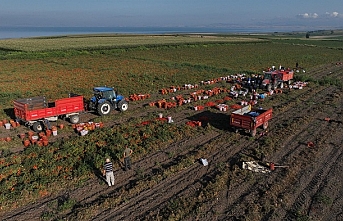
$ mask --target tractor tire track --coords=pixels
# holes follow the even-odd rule
[[[138,161],[132,164],[133,168],[139,168],[144,171],[140,176],[144,177],[144,179],[148,179],[153,177],[157,174],[154,174],[153,170],[156,166],[157,158],[160,162],[163,158],[163,165],[166,165],[164,169],[166,169],[171,166],[177,163],[178,160],[174,157],[169,157],[167,152],[173,152],[178,153],[178,156],[186,156],[192,150],[188,148],[195,144],[200,145],[207,143],[219,136],[215,131],[199,137],[192,137],[195,139],[184,139],[173,144],[169,145],[162,150],[154,153],[145,157]],[[103,201],[110,198],[118,197],[117,193],[121,189],[134,188],[135,183],[136,183],[135,179],[130,179],[134,174],[130,171],[126,172],[120,171],[115,171],[116,176],[120,176],[120,179],[130,181],[128,182],[122,182],[119,184],[115,184],[114,189],[106,194],[108,195],[101,198],[102,202]],[[99,203],[99,195],[104,191],[100,191],[89,197],[79,201],[79,206],[78,210],[82,210],[82,208],[86,208],[92,204]],[[181,159],[183,157],[178,157]]]
[[[340,76],[341,73],[338,73],[343,69],[342,65],[332,65],[330,66],[324,65],[321,67],[316,67],[316,69],[309,71],[311,72],[311,76],[315,77],[316,79],[320,79],[326,77],[336,77]]]
[[[299,196],[295,199],[293,204],[287,213],[283,220],[294,220],[297,218],[296,214],[303,209],[305,209],[303,207],[306,202],[307,201],[311,199],[317,191],[319,187],[319,185],[328,174],[330,171],[335,165],[336,160],[340,158],[342,156],[342,152],[338,149],[333,149],[329,155],[326,158],[325,162],[327,162],[327,164],[321,164],[321,166],[314,175],[313,177],[312,175],[310,182],[307,183],[305,188],[299,193],[293,195],[295,195]],[[304,181],[309,180],[310,177],[304,174],[307,178],[302,180]],[[304,183],[301,184],[304,185]]]
[[[245,145],[248,146],[250,145],[253,146],[257,144],[254,142],[244,141],[240,141],[239,145],[233,143],[233,142],[226,146],[223,147],[227,147],[226,148],[230,146],[231,150],[231,154],[225,155],[226,152],[221,153],[217,151],[217,152],[212,155],[209,159],[213,158],[213,159],[225,161],[230,161],[230,159],[241,151],[243,150]],[[172,196],[175,197],[179,196],[183,193],[185,193],[189,192],[187,185],[183,185],[180,189],[182,190],[179,192],[175,190],[178,190],[176,189],[172,189],[172,191],[176,191],[176,194]],[[301,105],[298,107],[294,107],[293,105],[289,108],[292,110],[301,110],[305,115],[306,109],[306,107],[304,112],[304,106],[307,106],[305,105]],[[167,203],[167,199],[163,199],[164,204],[163,205],[154,203],[153,205],[149,204],[148,208],[150,208],[150,206],[155,209],[159,208]],[[189,188],[192,188],[192,186],[197,186],[195,187],[203,186],[198,183],[191,182],[193,181],[191,180],[186,180],[188,183]],[[309,94],[307,99],[311,99],[311,95],[315,94],[316,90],[311,90],[308,92],[304,92]],[[212,175],[213,177],[216,173],[216,172],[215,168],[208,170],[207,173]],[[135,216],[136,218],[140,218],[144,219],[143,216],[147,214],[151,212],[147,211],[145,212],[141,212],[139,213],[144,215],[142,216],[140,215]],[[256,186],[251,192],[253,193],[257,191],[259,187]],[[275,179],[277,179],[277,174],[275,173],[276,178],[271,178],[271,183]],[[314,118],[304,126],[305,128],[309,123],[314,121]],[[191,168],[192,171],[197,172],[195,168]],[[169,185],[171,183],[167,182],[165,185]],[[282,115],[277,115],[282,117],[283,113],[279,113]],[[295,115],[289,114],[290,117],[294,116]],[[135,201],[136,197],[132,199],[131,200]],[[301,99],[303,100],[304,98],[302,95]],[[206,173],[201,174],[205,176]],[[298,105],[295,102],[294,105]],[[182,178],[182,175],[178,176]],[[178,188],[175,185],[174,188]],[[196,177],[201,176],[200,174]],[[160,188],[163,193],[162,189],[164,188]],[[132,208],[135,210],[136,207]],[[163,196],[161,193],[159,194]],[[252,195],[250,194],[248,193],[248,195]],[[157,197],[160,195],[156,195]],[[132,216],[128,216],[129,218]],[[219,149],[223,150],[222,148]],[[247,188],[249,189],[248,185]],[[278,122],[277,119],[276,122]],[[286,118],[281,118],[284,119]],[[184,121],[179,121],[182,122]]]
[[[237,138],[232,141],[228,143],[223,142],[221,148],[215,152],[211,158],[209,158],[209,166],[207,170],[202,169],[199,171],[203,171],[199,176],[198,171],[198,166],[192,166],[186,169],[192,171],[186,171],[169,178],[161,184],[158,188],[154,187],[154,190],[152,194],[160,194],[164,192],[168,192],[167,189],[171,192],[177,192],[176,196],[174,193],[174,197],[181,197],[183,191],[189,192],[189,188],[182,188],[186,186],[192,187],[194,190],[199,188],[194,188],[203,186],[203,181],[208,182],[208,177],[215,177],[215,174],[218,173],[215,167],[210,162],[225,162],[229,158],[242,149],[247,144],[242,144],[233,148],[229,148],[234,143],[236,143],[239,138]],[[122,210],[137,211],[135,203],[142,201],[141,198],[143,198],[144,203],[149,203],[144,200],[147,196],[143,194],[138,194],[140,195],[131,200],[134,208],[130,207],[129,210],[126,206],[123,208],[117,207],[116,211],[120,209],[121,210],[109,216],[108,214],[102,214],[99,216],[97,216],[95,220],[105,219],[113,217],[118,217],[123,216]],[[170,195],[163,200],[159,200],[156,204],[156,202],[148,202],[154,205],[149,205],[148,208],[160,208],[164,206],[170,199]],[[130,219],[134,219],[142,215],[138,214],[133,217],[132,218],[133,214],[128,214],[123,217],[120,217],[124,220]],[[187,180],[180,178],[187,176],[188,173],[191,174],[197,173],[197,179],[191,178]],[[227,135],[222,135],[215,139],[219,140]],[[180,191],[170,190],[170,188],[182,189]],[[250,141],[251,144],[255,141]],[[175,182],[178,185],[174,185]],[[201,174],[201,178],[199,178]],[[179,182],[177,181],[182,180]]]
[[[168,204],[168,199],[172,199],[184,195],[194,195],[197,190],[203,188],[203,183],[211,177],[215,177],[219,171],[210,163],[208,168],[203,167],[199,170],[196,164],[183,170],[161,182],[154,188],[139,193],[127,202],[113,209],[109,209],[99,214],[96,219],[107,216],[103,213],[109,212],[111,216],[116,217],[117,212],[127,218],[135,217],[136,219],[143,220],[146,215],[158,213],[151,210],[158,210]],[[105,199],[109,199],[117,196],[118,189],[129,189],[134,188],[128,180],[132,175],[132,173],[124,173],[118,170],[118,174],[123,175],[123,179],[127,181],[122,183],[114,189],[109,189],[99,184],[98,179],[93,179],[84,187],[83,191],[85,194],[79,204],[79,208],[64,217],[75,218],[72,213],[84,210],[90,205],[96,204],[100,205]],[[252,148],[258,146],[258,141],[244,140],[239,140],[240,136],[229,134],[235,138],[226,143],[221,140],[218,144],[218,150],[214,151],[208,158],[210,162],[229,162],[229,164],[234,164],[246,147]],[[166,159],[165,164],[173,163],[174,158],[170,159],[166,151],[170,152],[175,151],[182,157],[197,150],[183,147],[197,146],[201,146],[206,143],[225,138],[227,135],[220,135],[216,131],[217,135],[213,134],[202,140],[191,139],[190,143],[185,140],[170,145],[165,149],[147,157],[153,159]],[[310,137],[314,137],[321,133],[323,126],[327,129],[323,122],[318,127],[320,129],[313,134],[301,132],[303,128],[310,125],[311,128],[315,128],[315,117],[308,119],[306,123],[297,128],[297,133],[293,134],[283,142],[284,146],[293,146],[288,152],[289,154],[301,146],[300,144],[292,145],[293,139],[297,137],[303,139]],[[247,197],[251,196],[257,192],[261,186],[259,182],[251,184],[244,184],[236,191],[234,197],[225,199],[232,205],[234,204],[237,210]],[[305,105],[298,105],[295,101],[290,104],[285,102],[280,106],[285,106],[285,113],[280,112],[271,122],[276,123],[281,122],[289,117],[295,117],[291,112],[295,110],[301,110],[303,114],[299,113],[299,116],[306,116],[306,112],[310,109]],[[308,187],[301,192],[307,194],[313,194],[317,187],[310,187],[317,184],[324,179],[320,175],[324,176],[329,172],[324,167],[318,169]],[[29,214],[37,209],[42,211],[46,207],[46,203],[50,200],[44,200],[46,201],[35,205],[30,205],[29,212],[20,212],[13,216],[10,216],[8,220],[20,220],[20,215],[24,219],[28,219],[24,216]],[[149,170],[155,167],[154,161],[144,158],[134,163],[134,165]],[[316,92],[321,94],[321,91],[316,89],[305,89],[300,97],[302,101],[311,99]],[[290,156],[284,157],[283,148],[276,151],[273,155],[273,159],[278,159],[287,160]],[[277,172],[270,175],[267,180],[272,183],[280,175]],[[184,123],[185,119],[179,113],[175,118],[175,123]],[[271,137],[276,136],[277,127],[271,126]],[[70,196],[74,196],[80,193],[80,189],[70,191]],[[337,197],[334,206],[338,207],[343,198]],[[307,200],[303,201],[300,194],[299,195],[300,207],[303,207]],[[328,140],[332,131],[322,135],[324,135],[323,141]],[[148,177],[152,177],[156,174],[149,172],[142,174]],[[136,199],[138,200],[140,207],[133,205]],[[129,214],[125,209],[132,210],[134,214]],[[192,177],[195,174],[196,179],[188,178],[184,176]],[[319,102],[324,99],[324,95],[317,101]],[[317,74],[327,71],[325,68]],[[331,172],[333,165],[331,164],[329,168]],[[168,189],[171,193],[164,194]],[[56,201],[57,197],[50,199]],[[297,151],[293,155],[298,156]],[[175,181],[179,185],[173,185]],[[89,187],[94,185],[94,189]],[[154,197],[145,199],[144,197]],[[335,131],[338,135],[341,133]],[[169,195],[173,192],[175,195]],[[292,206],[297,207],[295,203]],[[297,97],[293,96],[294,100]],[[320,114],[315,116],[321,116]],[[241,200],[240,196],[243,196]]]
[[[88,208],[86,207],[94,203],[98,203],[99,197],[103,202],[107,197],[112,197],[114,192],[121,188],[126,188],[126,186],[130,186],[130,182],[120,182],[121,186],[115,186],[114,188],[110,189],[105,186],[100,184],[98,179],[91,179],[86,186],[80,188],[75,191],[71,190],[66,193],[64,192],[58,196],[53,198],[49,198],[41,202],[43,203],[30,205],[29,208],[23,211],[22,208],[17,214],[14,210],[9,217],[5,215],[7,221],[14,220],[20,220],[23,215],[28,216],[31,212],[40,208],[39,210],[44,211],[44,208],[46,208],[48,203],[54,201],[64,194],[68,194],[70,198],[78,198],[82,197],[78,202],[77,206],[78,210],[83,207]],[[175,159],[168,157],[168,152],[173,152],[186,155],[189,150],[188,147],[195,145],[201,145],[210,141],[216,138],[219,134],[214,131],[210,132],[198,137],[192,137],[192,139],[187,138],[167,146],[161,151],[156,152],[144,158],[137,162],[133,163],[133,167],[142,168],[146,171],[152,170],[155,166],[155,162],[157,162],[152,159],[167,159],[163,162],[167,164]],[[115,179],[116,184],[119,176],[121,180],[130,180],[130,177],[135,174],[124,172],[120,169],[114,170],[115,175]],[[37,216],[36,219],[40,219]],[[80,196],[80,191],[82,193]]]
[[[252,194],[256,193],[260,186],[256,185],[258,183],[250,184],[251,185],[244,183],[239,185],[239,189],[242,190],[247,190],[243,192],[242,191],[236,192],[238,191],[232,191],[229,193],[230,197],[235,198],[233,199],[238,199],[238,201],[234,201],[230,203],[227,204],[229,205],[235,205],[233,206],[229,206],[227,209],[226,215],[232,215],[232,211],[237,207],[238,209],[242,203],[247,200],[245,198]],[[294,134],[284,141],[287,145],[294,141],[294,137],[301,136],[305,137],[304,138],[308,136],[308,134],[303,135],[303,129],[308,127],[308,124],[302,124],[300,129],[299,127],[298,129],[298,133]],[[288,145],[295,147],[288,151],[287,154],[293,153],[300,145]],[[271,174],[269,179],[267,180],[273,180],[277,179],[274,177],[280,176],[279,175]],[[312,119],[313,120],[307,123],[310,123],[316,120],[316,119],[315,115]],[[312,127],[315,128],[319,125],[313,124]],[[288,112],[291,114],[292,110],[291,107]],[[274,153],[273,155],[273,159],[277,159]],[[283,156],[285,154],[279,153],[279,155]],[[280,152],[285,152],[283,151],[282,150],[285,148],[282,148]],[[272,181],[266,181],[268,184],[268,182],[272,183]],[[321,90],[325,92],[325,89]],[[321,96],[324,98],[325,96],[326,95]],[[284,113],[286,117],[288,115]],[[274,124],[278,123],[276,122],[274,121]],[[277,120],[281,120],[283,119],[279,119]],[[286,146],[285,144],[282,146]]]
[[[239,186],[239,190],[235,189],[235,191],[232,191],[227,194],[233,199],[238,199],[238,201],[236,200],[237,201],[232,200],[227,202],[228,208],[228,212],[226,212],[227,215],[232,214],[230,211],[234,210],[236,206],[236,204],[238,208],[240,204],[244,202],[246,197],[255,192],[259,189],[259,186],[254,183],[255,184],[240,183]],[[302,130],[308,126],[308,124],[302,124],[300,129],[297,130],[298,132],[289,138],[287,142],[291,142],[293,138],[299,135],[302,135]],[[288,111],[290,115],[291,115],[293,111],[291,106]],[[289,153],[293,152],[298,146],[297,144],[294,149],[290,150]],[[278,119],[273,122],[275,124],[282,119],[276,118]],[[321,90],[321,92],[326,90],[326,88],[325,88]],[[279,176],[273,174],[270,176]],[[321,97],[325,98],[326,94]],[[309,98],[311,98],[311,95],[309,95]],[[315,116],[314,118],[311,120],[315,120]],[[275,178],[271,178],[272,181]],[[315,124],[313,127],[316,128]]]
[[[152,188],[147,190],[143,192],[140,192],[138,196],[133,198],[129,202],[116,207],[116,208],[103,211],[92,220],[101,220],[105,219],[109,220],[113,219],[118,220],[137,220],[137,218],[149,208],[153,208],[158,206],[169,201],[171,197],[180,192],[189,188],[189,187],[194,185],[194,179],[198,179],[200,175],[204,175],[206,171],[202,172],[197,167],[200,165],[193,165],[192,167],[187,169],[186,171],[182,171],[174,176],[160,183]],[[186,177],[192,177],[188,179]]]
[[[242,146],[240,145],[237,146],[241,147],[238,149],[241,149]],[[257,186],[256,189],[258,188]]]
[[[337,177],[337,174],[342,174],[343,170],[342,171],[343,165],[343,155],[342,153],[336,161],[336,166],[331,169],[320,186],[314,197],[311,201],[308,207],[308,213],[307,211],[308,216],[318,220],[334,220],[336,214],[340,214],[343,210],[342,211],[343,187],[340,181],[340,177]],[[328,213],[327,218],[323,219],[323,216]],[[327,213],[328,209],[332,212]],[[318,211],[318,208],[321,208],[321,211]],[[332,197],[332,203],[330,206],[331,200]],[[331,197],[326,197],[329,196]]]

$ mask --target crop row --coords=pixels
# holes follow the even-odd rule
[[[96,50],[74,55],[61,50],[56,56],[48,55],[44,59],[40,58],[25,59],[25,52],[22,59],[14,59],[0,60],[0,79],[1,83],[0,94],[0,115],[4,118],[7,114],[3,110],[12,107],[12,101],[19,98],[38,96],[44,95],[49,99],[53,100],[72,92],[84,95],[87,97],[91,96],[90,92],[92,87],[102,85],[114,86],[121,93],[127,96],[138,92],[146,94],[173,85],[178,85],[188,82],[193,84],[204,79],[209,79],[238,72],[259,73],[268,66],[281,64],[288,67],[293,67],[297,61],[301,67],[308,68],[320,64],[342,60],[342,54],[337,50],[325,47],[320,50],[316,48],[302,45],[287,44],[287,41],[277,42],[267,42],[255,44],[250,43],[224,44],[199,44],[177,47],[157,47],[140,49],[124,50],[115,49],[109,50]]]
[[[118,35],[105,34],[101,35],[91,35],[77,36],[79,35],[64,37],[46,37],[22,39],[9,39],[0,41],[0,47],[8,50],[32,51],[70,50],[72,49],[85,50],[104,49],[128,47],[134,47],[145,48],[145,46],[156,46],[165,44],[172,45],[204,43],[227,42],[252,42],[261,41],[261,40],[248,37],[216,36],[211,36],[204,38],[198,35],[173,35],[163,36],[159,35],[153,36]]]
[[[32,145],[25,149],[22,153],[12,154],[7,157],[0,158],[0,198],[2,202],[7,202],[2,205],[2,210],[8,207],[24,194],[27,197],[34,198],[38,196],[44,196],[50,193],[53,189],[49,184],[59,181],[64,182],[74,180],[75,182],[86,177],[92,176],[94,171],[101,171],[105,156],[119,161],[121,160],[124,147],[129,146],[134,150],[135,154],[134,158],[142,156],[157,149],[162,145],[196,133],[197,128],[193,128],[186,125],[178,126],[174,124],[169,124],[164,121],[156,120],[150,120],[150,124],[142,124],[136,120],[114,128],[103,128],[88,134],[87,136],[73,138],[63,141],[56,142],[45,147],[41,147],[37,145]]]

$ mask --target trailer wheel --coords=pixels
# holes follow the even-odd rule
[[[285,83],[281,82],[280,87],[281,89],[284,88],[284,84]]]
[[[105,115],[109,114],[111,111],[111,104],[107,101],[104,102],[98,105],[97,112],[98,110],[98,114],[102,116]]]
[[[38,121],[36,122],[32,125],[32,127],[33,131],[38,132],[39,132],[43,131],[43,127],[44,127],[42,123],[43,122]]]
[[[268,128],[268,121],[267,121],[263,123],[263,128],[264,130]]]
[[[255,137],[256,133],[257,133],[256,129],[254,129],[250,131],[252,137]]]
[[[75,124],[77,124],[78,123],[80,119],[79,115],[73,115],[69,117],[69,119],[70,123]]]
[[[230,130],[231,132],[238,133],[239,131],[237,127],[231,127]]]
[[[121,112],[122,110],[122,112],[127,110],[128,109],[128,105],[127,101],[123,100],[122,100],[118,103],[118,107]]]
[[[268,84],[267,87],[267,91],[271,91],[272,88],[270,84]]]

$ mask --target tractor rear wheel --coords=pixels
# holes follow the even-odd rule
[[[128,108],[128,102],[124,100],[122,100],[118,103],[118,107],[121,112],[122,110],[122,112],[127,110]]]
[[[98,104],[98,106],[97,111],[100,116],[106,115],[110,113],[111,111],[111,104],[107,101],[104,102],[100,104]]]

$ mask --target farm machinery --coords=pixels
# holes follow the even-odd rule
[[[106,115],[110,113],[112,109],[118,109],[123,112],[127,110],[128,108],[128,103],[125,99],[124,96],[117,94],[117,93],[113,88],[104,86],[105,87],[97,87],[93,88],[93,92],[94,96],[90,99],[88,106],[89,110],[97,112],[100,116]]]
[[[285,68],[281,67],[277,70],[273,65],[273,68],[264,73],[264,75],[262,83],[262,87],[266,88],[268,91],[277,89],[279,86],[279,88],[283,88],[285,83],[288,85],[290,85],[292,80],[293,80],[294,73],[293,70],[287,69],[283,69]]]
[[[230,126],[234,128],[237,133],[240,129],[241,129],[249,131],[252,137],[256,135],[258,127],[262,126],[264,130],[267,129],[268,125],[268,121],[272,118],[272,108],[268,109],[267,110],[258,108],[259,109],[252,109],[250,105],[249,105],[235,111],[231,113],[230,120]]]
[[[26,126],[30,126],[36,132],[42,131],[45,127],[49,127],[49,121],[57,121],[58,118],[69,118],[69,121],[74,124],[78,123],[80,119],[80,114],[86,112],[86,110],[97,113],[101,116],[109,114],[112,109],[118,109],[125,112],[128,108],[128,104],[122,95],[117,94],[113,88],[107,87],[95,87],[93,90],[93,96],[90,100],[85,102],[85,100],[83,96],[71,93],[67,98],[58,99],[52,102],[48,102],[44,96],[14,100],[14,112],[17,122],[23,122]]]

